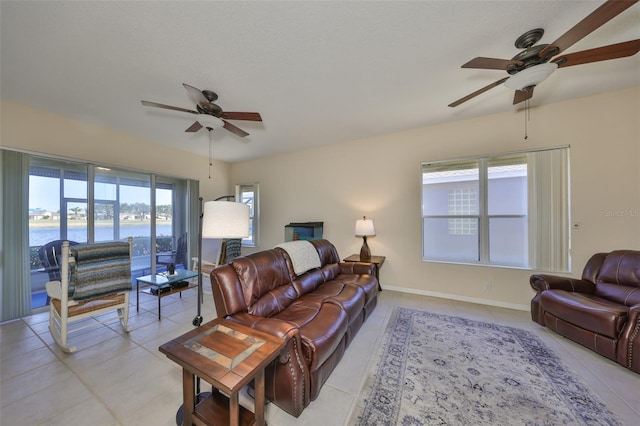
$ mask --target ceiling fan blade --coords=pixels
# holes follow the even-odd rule
[[[640,39],[630,41],[619,43],[569,54],[554,58],[553,62],[557,63],[559,67],[565,67],[620,58],[634,55],[640,51]]]
[[[565,50],[601,26],[639,1],[640,0],[608,0],[585,18],[561,36],[555,41],[540,51],[539,55],[542,59],[551,52],[555,55]],[[555,52],[552,52],[552,49],[559,49]]]
[[[208,100],[199,89],[196,88],[185,83],[183,84],[193,102],[195,103],[206,111],[211,112],[213,111],[211,106]]]
[[[448,105],[450,107],[455,107],[481,94],[505,82],[509,77],[505,77],[470,94]]]
[[[195,121],[190,127],[185,130],[185,132],[196,132],[202,128],[203,126],[197,121]]]
[[[225,119],[235,120],[258,121],[262,121],[260,114],[256,112],[230,112],[224,111],[220,116]]]
[[[529,99],[533,96],[533,93],[534,87],[531,87],[526,90],[516,90],[515,93],[514,98],[513,105],[520,103]]]
[[[145,106],[155,107],[160,108],[178,111],[191,113],[194,114],[200,114],[196,111],[187,109],[179,107],[171,106],[163,104],[147,101],[142,100],[141,103]]]
[[[223,120],[225,129],[241,137],[244,137],[249,135],[250,134],[246,132],[232,124],[224,120]]]
[[[481,57],[477,57],[462,65],[462,68],[492,69],[501,70],[505,70],[510,65],[520,66],[524,64],[522,61],[491,58]]]

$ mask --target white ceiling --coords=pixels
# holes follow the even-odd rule
[[[1,27],[0,86],[2,99],[104,126],[202,155],[208,155],[208,132],[184,133],[194,120],[189,114],[141,106],[140,99],[195,109],[181,83],[218,92],[218,104],[227,111],[258,111],[263,116],[263,123],[232,121],[251,135],[242,139],[221,128],[212,133],[214,158],[227,161],[239,161],[503,111],[514,111],[513,91],[501,85],[453,109],[447,104],[507,75],[504,71],[461,69],[460,65],[477,56],[509,59],[518,52],[513,41],[525,31],[542,26],[546,32],[540,43],[550,43],[601,5],[604,1],[257,1],[154,1],[0,1]],[[640,54],[633,57],[560,69],[536,88],[532,106],[640,85]],[[568,53],[640,38],[640,5],[636,4],[564,52]]]

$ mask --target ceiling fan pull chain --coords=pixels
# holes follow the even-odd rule
[[[212,130],[211,128],[207,129],[209,130],[209,179],[211,179],[211,175],[212,157]]]
[[[528,138],[528,127],[527,129],[528,122],[530,118],[530,110],[529,99],[525,100],[525,109],[524,113],[525,121],[525,134],[524,139],[527,140]]]

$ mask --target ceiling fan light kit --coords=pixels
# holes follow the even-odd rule
[[[202,126],[206,128],[215,130],[224,127],[224,121],[217,117],[210,115],[205,114],[201,114],[197,116],[196,121]]]
[[[640,39],[632,40],[554,57],[585,37],[636,3],[640,0],[607,0],[598,8],[550,44],[536,44],[544,34],[544,29],[538,28],[528,31],[521,35],[515,42],[516,47],[523,50],[517,54],[510,60],[482,57],[475,58],[462,65],[462,68],[470,68],[506,71],[510,75],[451,103],[448,107],[455,107],[503,83],[507,87],[516,91],[514,97],[513,105],[527,101],[533,96],[533,88],[547,78],[558,68],[628,57],[637,54],[640,50]]]
[[[511,89],[525,91],[532,87],[534,87],[549,77],[559,66],[555,63],[551,62],[532,66],[521,71],[513,75],[506,80],[504,84],[507,87]]]

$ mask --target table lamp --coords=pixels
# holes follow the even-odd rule
[[[363,236],[363,244],[360,251],[360,261],[370,261],[371,257],[371,252],[368,246],[367,241],[367,236],[375,236],[375,230],[373,222],[371,219],[367,219],[364,215],[363,218],[356,221],[355,230],[355,236]]]

